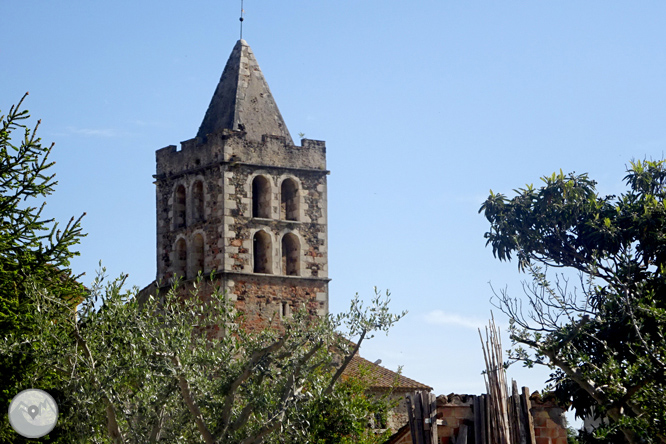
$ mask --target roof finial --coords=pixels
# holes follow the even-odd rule
[[[242,35],[243,27],[244,16],[243,18],[244,11],[243,6],[243,0],[241,0],[241,8],[240,27],[240,37],[241,41],[243,37]]]

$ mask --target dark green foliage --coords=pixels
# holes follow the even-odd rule
[[[48,170],[54,164],[47,159],[54,145],[45,148],[36,134],[38,122],[33,131],[24,124],[29,117],[28,111],[19,109],[25,97],[16,106],[12,106],[7,114],[1,116],[0,141],[0,338],[4,338],[12,332],[22,338],[34,332],[34,309],[26,295],[26,286],[29,281],[50,289],[54,296],[69,302],[71,307],[82,297],[83,289],[70,274],[69,260],[78,253],[70,250],[82,237],[80,221],[72,219],[62,230],[54,220],[42,218],[44,202],[39,200],[51,194],[57,182]],[[24,343],[22,353],[0,357],[0,408],[7,409],[10,400],[19,390],[32,387],[34,382],[25,377],[35,365],[29,345]],[[12,439],[12,443],[20,441],[10,429],[5,414],[0,425],[0,441]],[[58,377],[54,374],[44,374],[40,387],[50,391],[58,386]],[[49,438],[57,437],[57,432]]]
[[[26,280],[30,279],[53,288],[56,295],[68,299],[81,297],[81,287],[70,274],[69,260],[79,253],[70,250],[82,237],[80,221],[72,219],[63,229],[58,229],[58,223],[51,219],[43,219],[42,212],[45,202],[39,202],[39,207],[32,206],[35,199],[44,198],[52,193],[56,184],[53,174],[49,174],[48,169],[54,164],[47,159],[54,145],[45,148],[36,136],[37,123],[34,130],[30,130],[24,123],[29,117],[28,110],[20,110],[23,99],[17,105],[12,107],[7,115],[2,116],[2,127],[0,131],[0,322],[0,331],[29,326],[31,319],[23,306]],[[19,143],[15,143],[16,132],[20,132]]]
[[[569,403],[579,415],[595,415],[609,418],[611,424],[597,433],[620,436],[627,442],[666,442],[666,340],[666,163],[662,161],[632,162],[625,178],[629,190],[619,196],[600,196],[587,175],[557,174],[543,178],[545,185],[537,189],[532,186],[517,190],[514,199],[492,193],[480,209],[492,225],[485,236],[496,257],[502,261],[517,257],[519,270],[531,274],[532,282],[525,285],[528,313],[523,313],[523,301],[500,291],[494,302],[510,316],[512,341],[527,346],[531,351],[518,347],[512,357],[530,366],[537,364],[549,365],[554,370],[551,380],[560,399]],[[579,285],[570,285],[572,272],[578,275]],[[553,277],[552,269],[563,270]]]
[[[576,430],[568,426],[567,431],[567,444],[579,444],[578,438],[578,434]]]
[[[368,369],[362,370],[360,377],[348,378],[337,384],[332,392],[325,396],[315,396],[310,403],[304,404],[302,408],[297,411],[293,418],[303,424],[308,424],[307,431],[307,442],[315,444],[379,444],[385,442],[392,432],[386,428],[388,410],[398,403],[390,401],[390,393],[371,394],[370,387],[373,380]],[[275,441],[281,443],[298,443],[303,442],[303,436],[295,435],[281,436]],[[322,393],[324,388],[314,386],[309,389],[314,393]],[[381,434],[378,429],[384,430]]]
[[[133,293],[122,290],[122,278],[102,287],[100,279],[93,284],[78,310],[78,319],[74,318],[67,303],[34,285],[28,295],[38,309],[34,316],[39,332],[28,339],[37,361],[61,374],[60,386],[71,409],[60,417],[82,442],[119,443],[166,442],[245,443],[276,442],[354,442],[377,443],[377,438],[362,427],[387,402],[366,397],[362,386],[351,380],[335,384],[334,349],[342,362],[355,350],[349,340],[335,330],[343,324],[351,331],[361,331],[371,335],[373,330],[382,330],[400,318],[385,311],[386,302],[376,298],[373,305],[363,310],[358,299],[354,300],[349,314],[314,318],[304,309],[296,312],[291,319],[283,320],[283,329],[270,328],[249,332],[242,328],[242,317],[220,292],[214,292],[204,303],[194,287],[190,297],[178,296],[176,290],[138,303]],[[0,344],[0,353],[11,355],[22,348],[14,335]],[[35,370],[34,379],[41,383],[39,371]],[[101,299],[101,309],[95,309]]]

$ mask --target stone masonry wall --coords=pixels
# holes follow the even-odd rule
[[[466,395],[456,395],[452,394],[447,396],[441,395],[437,397],[437,418],[443,420],[443,425],[439,425],[437,430],[440,444],[449,444],[454,442],[454,437],[458,436],[460,426],[465,423],[469,424],[473,423],[474,418],[473,405],[473,397]]]
[[[328,313],[327,203],[325,149],[325,142],[303,139],[300,147],[287,144],[284,137],[264,136],[261,141],[246,140],[244,132],[224,129],[216,133],[182,142],[180,151],[171,145],[156,152],[157,222],[157,286],[167,286],[176,274],[190,281],[201,271],[205,276],[215,271],[217,280],[248,318],[260,324],[274,313],[281,313],[305,304],[311,312],[321,314]],[[257,217],[253,212],[253,182],[260,175],[271,190],[267,195],[268,214]],[[255,273],[254,259],[258,257],[253,240],[259,231],[270,240],[264,244],[269,268]],[[282,185],[287,179],[295,187],[290,201],[296,205],[290,216],[297,220],[287,220],[281,202]]]
[[[264,328],[271,319],[279,320],[283,315],[283,303],[287,304],[287,315],[304,306],[310,314],[322,316],[328,312],[327,299],[328,291],[328,280],[272,276],[268,277],[245,274],[229,274],[226,280],[226,287],[231,300],[234,301],[236,309],[244,313],[246,326],[251,329]]]
[[[300,245],[300,276],[315,277],[326,277],[328,272],[327,267],[326,198],[325,174],[296,171],[279,168],[256,168],[238,164],[224,172],[225,225],[224,242],[226,254],[223,260],[225,271],[252,271],[252,239],[257,230],[264,230],[271,236],[272,252],[272,274],[284,274],[279,266],[281,260],[280,243],[283,235],[293,233],[298,237]],[[271,187],[271,209],[269,218],[255,218],[251,216],[252,198],[251,193],[252,181],[258,174],[268,179]],[[281,182],[288,178],[298,182],[299,221],[280,220],[280,196]]]
[[[231,162],[235,160],[241,160],[248,163],[281,167],[319,170],[326,171],[326,151],[325,142],[307,139],[301,139],[301,146],[288,145],[282,137],[266,135],[261,141],[245,139],[245,132],[223,129],[204,138],[195,138],[182,142],[180,151],[173,145],[157,150],[156,155],[157,165],[156,176],[168,176],[191,172],[203,166],[224,162]]]
[[[190,246],[194,235],[199,234],[204,238],[205,264],[203,269],[205,273],[215,270],[238,271],[251,271],[252,251],[252,236],[259,229],[266,229],[272,236],[273,274],[281,274],[279,243],[284,234],[291,231],[299,238],[301,252],[299,276],[327,277],[326,186],[325,153],[324,142],[303,139],[301,147],[286,145],[281,137],[266,136],[262,142],[244,140],[244,132],[223,130],[203,140],[198,138],[183,142],[181,151],[177,151],[174,145],[156,151],[157,171],[156,177],[157,190],[157,280],[168,280],[173,274],[176,241],[182,237]],[[187,192],[187,202],[192,203],[193,186],[198,180],[204,183],[204,220],[194,220],[191,204],[187,206],[187,227],[176,228],[174,209],[176,188],[182,184]],[[252,179],[258,175],[268,178],[271,184],[271,217],[263,220],[251,220]],[[280,184],[288,177],[298,183],[299,221],[280,221]]]
[[[242,324],[248,331],[257,331],[271,325],[278,328],[284,316],[291,316],[294,311],[304,308],[312,315],[323,316],[328,310],[326,296],[328,279],[307,279],[294,277],[266,276],[255,276],[250,274],[220,273],[211,280],[207,277],[198,283],[195,291],[194,286],[194,280],[183,281],[178,288],[178,295],[183,298],[190,297],[194,294],[203,302],[208,301],[211,294],[218,289],[225,292],[229,300],[237,311],[243,313]],[[141,291],[138,300],[144,300],[149,296],[159,295],[169,291],[168,287],[158,288],[152,284]]]
[[[551,400],[542,400],[537,392],[530,397],[532,406],[531,411],[533,419],[536,440],[537,444],[566,444],[567,440],[566,419],[564,415],[564,410],[558,406]]]
[[[222,203],[218,198],[222,193],[222,183],[220,171],[220,166],[210,168],[203,168],[187,175],[181,175],[170,180],[160,180],[156,181],[157,189],[157,279],[167,280],[173,276],[174,246],[178,238],[184,238],[189,246],[195,234],[202,234],[204,241],[205,260],[203,272],[207,273],[221,267],[221,251],[219,243],[219,228],[222,222],[220,215],[222,211]],[[183,185],[186,191],[186,202],[193,202],[193,187],[196,181],[203,183],[204,197],[204,214],[202,219],[196,221],[193,216],[193,205],[187,205],[186,227],[181,228],[174,228],[174,207],[175,191],[178,186]]]
[[[438,426],[438,435],[440,444],[451,444],[458,435],[460,426],[465,423],[470,427],[468,433],[473,433],[474,414],[473,409],[473,397],[469,395],[459,395],[451,394],[447,396],[438,396],[437,401],[437,417],[445,423]],[[542,401],[536,391],[530,398],[531,406],[530,410],[533,420],[535,435],[537,444],[567,444],[566,420],[564,416],[564,410],[551,401]]]

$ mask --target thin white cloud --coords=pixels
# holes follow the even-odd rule
[[[424,315],[426,323],[433,325],[446,325],[469,328],[475,330],[479,328],[484,329],[484,327],[488,325],[488,320],[485,320],[477,318],[464,316],[454,313],[447,313],[441,310],[434,310]]]
[[[92,137],[117,137],[120,135],[116,130],[110,129],[102,129],[80,128],[68,127],[67,130],[70,134],[80,135]]]
[[[52,136],[61,137],[74,136],[95,137],[108,138],[112,138],[126,136],[127,133],[118,131],[114,129],[77,128],[69,126],[71,127],[66,127],[64,131],[61,131],[52,133]]]

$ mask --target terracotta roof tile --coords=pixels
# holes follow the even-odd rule
[[[352,359],[348,366],[343,373],[343,377],[360,377],[362,372],[361,369],[365,369],[369,374],[372,379],[370,389],[387,389],[393,387],[397,377],[397,382],[395,388],[399,390],[403,389],[416,390],[426,390],[431,391],[432,387],[426,385],[387,369],[381,366],[356,355]]]

